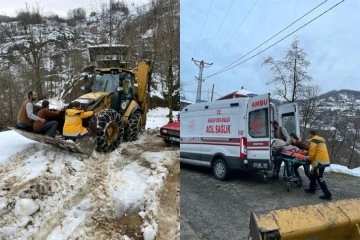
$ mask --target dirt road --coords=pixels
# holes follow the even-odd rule
[[[318,198],[322,192],[315,194],[305,194],[304,189],[308,187],[308,181],[300,169],[305,184],[299,188],[295,183],[291,184],[290,193],[286,189],[286,182],[282,180],[269,180],[268,184],[263,181],[263,176],[262,172],[250,173],[237,172],[233,174],[233,177],[227,181],[219,181],[214,178],[210,169],[181,164],[181,240],[197,240],[204,239],[220,240],[231,239],[242,240],[248,239],[250,215],[251,211],[256,211],[277,209],[324,202]],[[325,173],[325,178],[331,191],[332,191],[334,200],[360,198],[359,182],[359,178],[337,173]]]

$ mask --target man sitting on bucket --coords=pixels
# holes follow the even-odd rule
[[[81,105],[80,102],[76,101],[72,103],[73,108],[70,108],[66,110],[65,117],[65,121],[63,129],[63,135],[65,139],[70,139],[74,141],[79,138],[83,137],[88,134],[88,130],[82,124],[83,119],[89,118],[89,117],[93,116],[93,111],[86,111],[86,112],[81,109]]]

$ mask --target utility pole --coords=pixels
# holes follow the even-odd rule
[[[213,97],[214,89],[214,83],[212,87],[211,97],[211,101],[213,101]]]
[[[202,82],[205,81],[202,79],[202,75],[204,67],[209,67],[214,63],[207,63],[202,60],[200,61],[193,58],[191,59],[199,68],[199,77],[196,77],[196,78],[198,81],[198,86],[197,93],[196,102],[199,102],[201,99],[201,95],[202,89],[201,91],[202,86]]]
[[[110,13],[109,17],[110,19],[109,18],[110,23],[110,27],[109,38],[109,44],[111,47],[112,43],[112,0],[110,0],[109,3],[110,4],[109,9],[109,15]]]

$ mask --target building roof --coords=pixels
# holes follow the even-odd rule
[[[258,95],[242,87],[241,88],[239,91],[235,91],[224,96],[218,99],[219,100],[234,98],[247,97],[251,97],[256,96]]]

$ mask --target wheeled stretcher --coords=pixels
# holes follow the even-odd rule
[[[273,155],[273,171],[279,173],[280,171],[281,163],[284,162],[283,172],[283,176],[282,178],[286,183],[286,187],[287,191],[291,191],[290,190],[291,183],[296,183],[300,188],[302,185],[302,180],[297,170],[300,166],[304,166],[304,170],[305,169],[304,165],[308,164],[306,160],[305,161],[304,156],[298,153],[290,151],[285,151],[281,149],[277,149]]]

